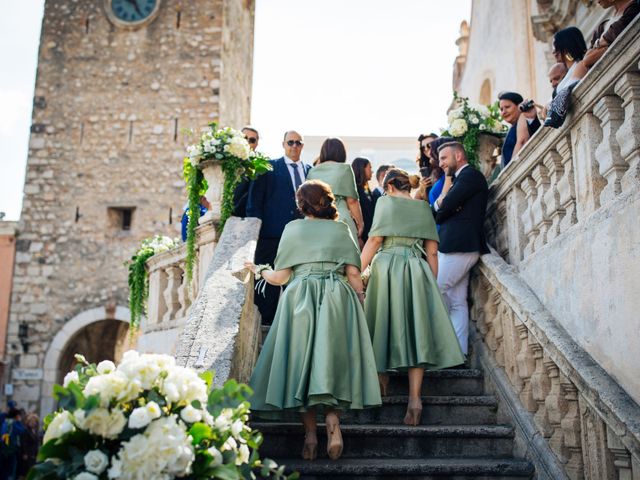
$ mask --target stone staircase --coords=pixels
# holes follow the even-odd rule
[[[251,423],[264,434],[265,441],[261,449],[261,456],[271,458],[287,466],[288,471],[299,471],[302,479],[371,479],[375,478],[398,479],[402,478],[419,479],[451,478],[458,479],[520,479],[533,477],[534,467],[530,462],[513,458],[514,440],[514,427],[498,423],[498,402],[494,396],[485,395],[483,372],[475,369],[462,369],[426,372],[423,384],[423,413],[421,426],[411,427],[402,424],[407,402],[408,381],[405,374],[392,375],[389,388],[389,396],[383,398],[383,407],[374,409],[345,412],[341,418],[341,427],[345,446],[341,460],[329,461],[326,452],[326,432],[323,423],[318,424],[318,459],[312,462],[301,460],[304,432],[298,415],[292,414],[277,422],[257,420]]]

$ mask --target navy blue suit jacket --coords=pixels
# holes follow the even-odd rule
[[[269,161],[274,169],[262,175],[252,182],[249,191],[247,205],[247,216],[260,218],[262,222],[260,238],[280,238],[287,223],[295,219],[300,218],[295,201],[295,193],[288,167],[283,157],[279,159]],[[306,175],[312,167],[306,164],[302,164]]]

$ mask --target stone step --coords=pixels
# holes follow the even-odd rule
[[[280,460],[281,465],[286,465],[286,472],[299,472],[302,479],[308,480],[333,479],[351,479],[355,478],[359,480],[378,479],[394,479],[409,478],[413,480],[432,480],[446,478],[450,480],[486,479],[497,480],[511,480],[527,478],[532,478],[534,471],[533,465],[526,461],[510,459],[467,458],[397,459],[373,459],[365,458],[341,459],[337,461],[332,461],[328,459],[318,459],[314,461],[305,461],[300,459],[290,458]]]
[[[422,387],[422,394],[430,396],[444,395],[446,396],[461,395],[465,396],[474,395],[483,395],[484,391],[484,378],[481,370],[473,369],[443,369],[445,370],[425,371]],[[406,373],[391,373],[389,381],[388,394],[393,396],[398,395],[408,395],[408,379]]]
[[[390,458],[477,457],[506,458],[512,455],[514,432],[512,427],[499,425],[412,426],[396,425],[364,425],[342,424],[341,428],[344,441],[343,458]],[[274,423],[252,422],[252,426],[263,433],[265,440],[260,450],[262,456],[276,459],[296,457],[302,449],[304,437],[303,426],[299,423]],[[319,445],[318,450],[321,458],[326,456],[326,432],[324,425],[318,424]]]
[[[450,425],[454,419],[457,425],[480,425],[495,424],[498,404],[496,398],[492,396],[423,396],[423,411],[421,425]],[[376,408],[360,410],[346,410],[341,416],[341,422],[345,424],[378,424],[401,425],[405,415],[408,397],[403,395],[383,397],[383,406]],[[299,414],[294,412],[288,412],[282,416],[282,420],[288,422],[297,422],[300,418]],[[321,421],[322,416],[318,416]]]

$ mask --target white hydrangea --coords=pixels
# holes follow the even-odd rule
[[[134,409],[131,413],[128,420],[128,424],[129,428],[136,429],[140,428],[145,427],[150,423],[152,419],[149,411],[147,407],[139,407]]]
[[[225,145],[224,149],[227,153],[243,160],[248,160],[251,150],[247,141],[241,133],[235,132],[236,134],[233,135],[227,145]]]
[[[194,423],[200,421],[202,418],[202,412],[191,405],[186,405],[188,406],[184,407],[180,413],[180,417],[187,423]]]
[[[128,480],[157,479],[168,479],[178,475],[182,476],[190,473],[192,463],[195,458],[194,450],[189,436],[183,423],[179,422],[176,414],[153,421],[144,433],[136,435],[122,445],[108,472],[109,478]]]
[[[104,360],[97,364],[97,370],[98,374],[106,374],[111,372],[115,370],[116,368],[115,364],[111,361],[107,360]]]
[[[63,381],[63,385],[65,388],[68,387],[71,382],[78,382],[79,380],[79,376],[77,372],[76,371],[72,371],[68,373],[64,377]]]
[[[487,106],[480,104],[469,104],[469,107],[477,112],[481,117],[482,118],[486,118],[490,116],[490,112]]]
[[[162,412],[159,406],[156,402],[150,401],[152,402],[147,403],[146,407],[147,411],[152,419],[156,419],[160,417]]]
[[[87,415],[83,410],[77,410],[74,415],[75,421],[81,429],[86,430],[93,434],[109,439],[115,439],[123,430],[128,421],[120,409],[114,409],[111,412],[105,408],[96,408]]]
[[[467,122],[463,119],[457,119],[452,122],[450,126],[449,131],[454,137],[459,137],[463,135],[468,131],[468,127]]]
[[[200,401],[204,404],[207,400],[207,387],[205,382],[192,370],[184,367],[176,366],[169,370],[167,376],[162,383],[161,388],[161,393],[166,397],[168,401],[173,403],[183,401],[189,404],[196,400]]]
[[[85,467],[88,471],[99,475],[106,469],[109,463],[109,459],[107,455],[100,450],[90,450],[84,457],[84,461]]]
[[[127,402],[136,399],[141,390],[140,381],[130,378],[119,370],[107,374],[91,377],[84,389],[83,393],[87,396],[98,394],[100,395],[100,402],[102,407],[107,407],[112,401],[121,402]]]
[[[461,107],[451,111],[448,116],[448,123],[451,124],[457,119],[461,119],[463,116],[463,108]]]
[[[65,410],[57,414],[50,423],[44,435],[43,442],[46,444],[49,440],[56,439],[71,431],[76,430],[73,422],[73,418],[69,412]]]

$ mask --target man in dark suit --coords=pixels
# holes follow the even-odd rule
[[[450,316],[463,353],[467,355],[468,347],[469,312],[467,301],[467,294],[470,270],[478,260],[481,254],[489,253],[485,240],[483,227],[488,195],[488,187],[484,174],[469,165],[463,146],[457,142],[448,142],[438,148],[440,164],[445,170],[447,176],[441,195],[434,203],[436,223],[440,225],[439,235],[440,239],[438,256],[439,264],[437,282],[449,309]]]
[[[273,266],[281,236],[287,223],[297,218],[301,218],[296,206],[295,193],[298,187],[305,181],[307,174],[311,167],[300,160],[302,150],[304,144],[303,137],[295,131],[287,131],[284,136],[283,145],[285,154],[282,158],[270,161],[273,167],[272,171],[258,177],[250,186],[247,205],[247,216],[261,218],[262,224],[255,255],[255,264],[269,264]],[[280,290],[279,288],[267,284],[264,295],[256,293],[255,302],[260,311],[263,324],[270,325],[273,320],[277,306]]]

